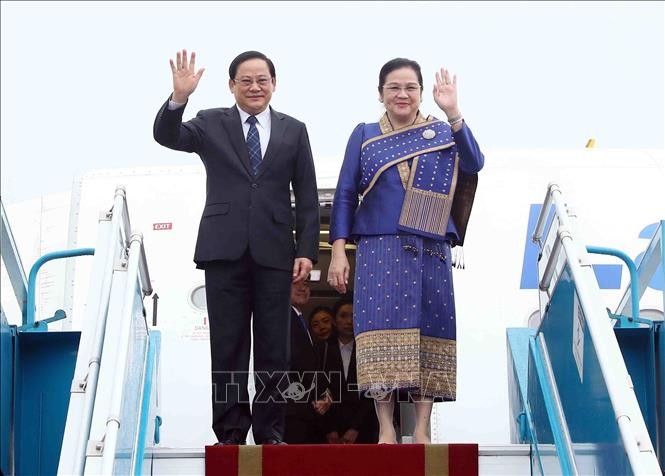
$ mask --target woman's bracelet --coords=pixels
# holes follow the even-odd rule
[[[461,113],[458,115],[448,119],[450,126],[452,126],[459,123],[463,121],[463,117]]]

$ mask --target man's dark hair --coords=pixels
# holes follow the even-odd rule
[[[338,300],[334,303],[333,310],[333,318],[337,319],[336,318],[338,313],[341,307],[347,304],[349,304],[353,306],[353,300],[350,298],[343,297]]]
[[[273,62],[264,54],[260,52],[256,51],[247,51],[240,54],[234,58],[230,64],[229,69],[229,75],[231,80],[235,79],[239,65],[244,62],[253,59],[261,59],[267,63],[272,78],[276,78],[275,68]]]
[[[379,82],[378,89],[379,93],[383,93],[383,87],[385,84],[387,75],[393,71],[406,67],[412,69],[416,74],[422,91],[423,88],[423,80],[420,65],[415,61],[404,58],[394,58],[382,66],[379,75]]]
[[[316,307],[312,310],[307,318],[308,321],[311,325],[311,321],[313,317],[317,314],[321,312],[325,312],[328,313],[334,320],[334,315],[332,309],[327,306],[321,305]]]

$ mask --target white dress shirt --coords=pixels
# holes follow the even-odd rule
[[[354,340],[353,339],[346,344],[342,343],[338,338],[339,348],[343,363],[345,379],[348,379],[348,372],[351,358],[354,344]]]
[[[261,149],[262,159],[265,155],[270,138],[271,130],[271,118],[270,107],[267,107],[264,111],[256,115],[257,121],[257,127]],[[245,140],[247,139],[247,135],[249,131],[250,124],[246,122],[247,118],[252,114],[247,113],[236,104],[239,112]],[[174,110],[184,106],[185,103],[179,103],[169,99],[168,108],[170,110]]]

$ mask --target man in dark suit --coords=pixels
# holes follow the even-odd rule
[[[358,390],[356,364],[356,354],[353,323],[353,305],[351,300],[343,298],[336,302],[333,309],[335,333],[326,341],[323,350],[323,371],[327,374],[333,401],[330,409],[326,415],[326,438],[328,443],[339,444],[370,443],[378,443],[378,423],[374,409],[373,399],[366,396]]]
[[[204,72],[195,70],[195,52],[188,61],[187,51],[176,54],[176,62],[170,61],[173,78],[173,93],[159,111],[154,124],[154,139],[170,149],[198,153],[207,170],[206,201],[199,227],[194,260],[198,268],[204,269],[210,329],[213,417],[212,426],[219,442],[225,444],[243,444],[251,425],[256,444],[282,443],[285,405],[280,380],[287,369],[290,288],[292,283],[305,280],[318,256],[319,228],[318,196],[313,160],[305,124],[270,108],[269,103],[276,84],[275,68],[271,60],[260,52],[250,51],[241,54],[232,61],[229,68],[229,87],[237,103],[233,107],[202,110],[190,121],[182,122],[184,108]],[[253,331],[256,395],[250,412],[247,382],[250,353],[250,323]],[[293,234],[294,221],[291,211],[290,185],[295,198],[295,241]]]
[[[303,307],[308,303],[310,296],[310,290],[308,282],[302,282],[293,283],[291,293],[291,325],[289,391],[287,391],[287,401],[284,441],[290,444],[312,444],[325,442],[322,416],[328,409],[331,403],[326,386],[319,381],[321,367],[320,360],[307,324],[302,312]]]

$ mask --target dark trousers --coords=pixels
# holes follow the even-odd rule
[[[291,272],[261,266],[253,261],[248,252],[237,261],[218,261],[206,263],[205,268],[206,293],[210,330],[212,385],[213,429],[219,441],[229,438],[244,440],[251,425],[255,442],[259,444],[268,439],[282,439],[284,430],[284,413],[286,404],[279,387],[283,372],[288,370],[288,343],[290,319],[290,302]],[[250,413],[249,396],[247,388],[251,341],[250,324],[254,339],[254,364],[256,393]]]
[[[325,437],[318,421],[314,418],[301,418],[295,415],[287,415],[284,441],[289,444],[322,444],[326,442]],[[310,401],[305,403],[292,403],[298,405],[307,405],[312,406]]]

